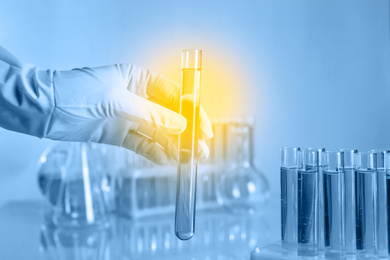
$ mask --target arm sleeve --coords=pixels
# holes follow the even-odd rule
[[[53,72],[49,70],[46,71],[40,70],[36,66],[22,62],[6,50],[0,46],[0,127],[13,131],[32,135],[41,138],[45,136],[52,116],[54,107]]]

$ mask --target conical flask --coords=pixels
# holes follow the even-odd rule
[[[245,119],[238,119],[230,120],[226,125],[226,142],[225,146],[227,157],[224,164],[224,168],[219,174],[218,188],[217,191],[219,203],[224,205],[227,209],[235,213],[242,213],[253,214],[261,211],[269,197],[269,184],[265,176],[255,168],[253,161],[253,119],[247,118]]]
[[[65,143],[54,147],[45,155],[41,157],[41,165],[38,176],[40,187],[43,193],[49,200],[53,208],[53,222],[59,226],[77,226],[101,224],[107,220],[108,212],[103,193],[102,186],[106,177],[102,168],[103,154],[99,146],[95,144],[83,143]]]

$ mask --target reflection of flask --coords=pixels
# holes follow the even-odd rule
[[[57,260],[67,259],[78,260],[99,260],[108,259],[115,251],[110,248],[110,243],[112,239],[112,232],[109,226],[90,227],[78,228],[59,228],[50,224],[46,224],[41,227],[40,235],[41,255],[40,259]]]
[[[253,162],[253,139],[252,135],[253,127],[253,123],[249,120],[235,120],[228,123],[227,128],[227,147],[226,147],[230,165],[226,165],[226,172],[221,172],[218,184],[218,200],[228,209],[238,213],[248,213],[252,214],[261,210],[269,195],[269,185],[267,180],[264,175],[255,168]]]
[[[96,163],[102,161],[102,156],[101,151],[96,144],[76,143],[65,143],[54,147],[44,154],[41,158],[41,163],[38,174],[38,180],[42,193],[47,197],[54,209],[53,219],[54,223],[61,226],[93,224],[103,223],[107,215],[107,211],[102,188],[105,178],[101,163]]]

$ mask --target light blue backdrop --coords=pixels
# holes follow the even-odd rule
[[[256,138],[256,164],[270,179],[273,193],[279,193],[279,146],[349,147],[362,149],[377,148],[390,148],[389,87],[389,4],[388,0],[366,1],[321,0],[255,1],[94,1],[4,0],[0,8],[0,44],[22,59],[44,68],[60,69],[128,62],[144,66],[179,80],[180,52],[182,48],[199,48],[204,50],[204,63],[202,103],[211,116],[252,114],[257,117]],[[0,204],[10,199],[34,199],[40,196],[37,188],[35,170],[39,155],[50,142],[0,129]]]

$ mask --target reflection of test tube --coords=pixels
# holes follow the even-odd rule
[[[337,151],[330,151],[323,153],[324,171],[323,189],[324,193],[324,224],[325,256],[335,258],[342,259],[344,255],[344,198],[343,194],[344,188],[344,175],[343,171],[344,163],[343,161],[344,157],[343,152]]]
[[[376,236],[375,224],[376,218],[376,176],[377,158],[376,153],[368,152],[356,152],[354,159],[356,206],[356,248],[359,255],[366,256],[372,256],[375,254]]]
[[[281,236],[282,244],[284,248],[289,249],[293,247],[297,242],[297,181],[300,152],[300,148],[286,147],[282,147],[281,150]]]
[[[199,122],[200,92],[201,65],[202,57],[202,52],[199,50],[183,50],[182,55],[182,74],[180,108],[180,114],[187,119],[187,126],[183,133],[180,134],[179,139],[178,171],[177,184],[175,222],[175,232],[177,237],[182,240],[190,239],[193,235],[195,230],[196,186],[197,166],[198,160],[197,156],[198,148]]]
[[[356,202],[355,193],[355,173],[353,168],[354,166],[354,154],[355,150],[349,149],[340,149],[343,153],[344,161],[344,185],[345,207],[345,246],[347,254],[356,254],[356,220],[355,213],[356,215],[355,200]]]
[[[372,150],[371,152],[375,153],[377,157],[377,218],[377,253],[379,257],[388,257],[388,238],[387,229],[388,225],[387,206],[387,194],[385,164],[385,157],[386,151],[382,150]]]
[[[317,248],[318,238],[317,228],[318,216],[318,206],[317,202],[318,198],[318,161],[319,155],[318,150],[310,149],[306,149],[302,151],[300,166],[298,170],[298,254],[302,256],[313,256],[318,254]]]

